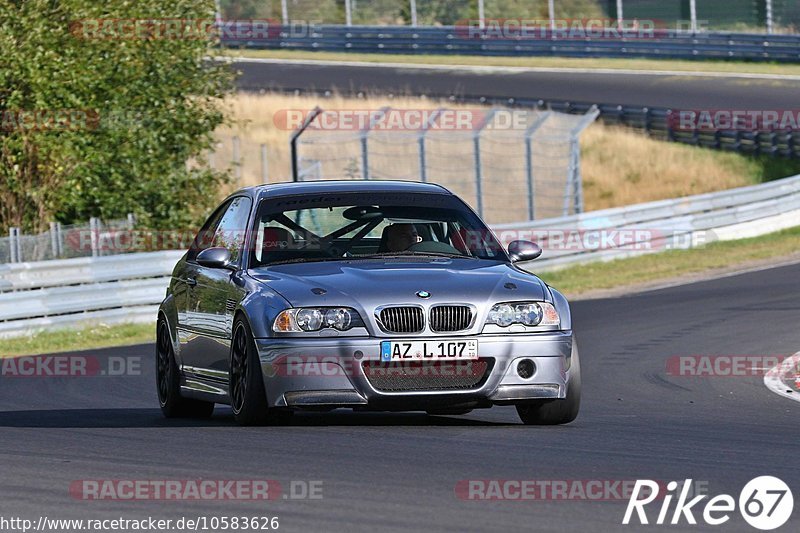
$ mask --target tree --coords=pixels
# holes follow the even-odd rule
[[[219,185],[227,179],[225,174],[187,166],[187,160],[202,160],[201,154],[212,145],[212,133],[225,119],[220,102],[232,89],[233,73],[225,66],[207,60],[213,39],[207,30],[214,16],[214,0],[104,0],[0,0],[0,181],[0,231],[5,232],[9,226],[21,226],[28,231],[40,230],[54,218],[66,223],[91,217],[122,218],[131,211],[144,226],[154,228],[180,228],[193,223],[216,202]]]

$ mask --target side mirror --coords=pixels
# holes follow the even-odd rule
[[[203,250],[196,256],[196,262],[203,267],[220,269],[223,268],[229,268],[231,265],[231,255],[229,249],[222,247],[214,247]]]
[[[508,246],[508,252],[512,262],[516,263],[517,262],[531,261],[539,257],[542,253],[540,246],[532,242],[523,240],[514,240]]]

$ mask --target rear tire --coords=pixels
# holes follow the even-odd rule
[[[293,413],[288,410],[270,409],[267,402],[262,370],[252,334],[249,325],[246,320],[240,318],[234,325],[231,347],[229,378],[229,392],[232,408],[236,422],[244,426],[273,424],[278,425],[288,423]]]
[[[212,415],[215,403],[185,398],[180,395],[180,373],[175,360],[173,346],[166,320],[159,319],[157,327],[156,360],[156,382],[159,401],[162,412],[166,418],[208,418]]]
[[[579,413],[581,392],[581,379],[580,364],[577,343],[573,337],[571,360],[566,398],[554,400],[539,400],[518,404],[516,406],[518,414],[523,423],[527,425],[557,425],[570,423],[575,420]]]

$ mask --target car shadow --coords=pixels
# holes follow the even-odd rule
[[[159,409],[126,409],[55,409],[0,411],[0,427],[19,428],[147,428],[170,427],[208,427],[237,426],[230,409],[218,407],[210,419],[165,419]],[[324,413],[307,412],[297,413],[285,427],[351,426],[500,426],[518,425],[517,423],[495,422],[470,418],[463,416],[433,416],[418,412],[352,412],[343,410]]]

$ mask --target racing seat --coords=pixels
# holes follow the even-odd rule
[[[377,253],[385,253],[389,251],[388,248],[389,229],[392,225],[388,225],[383,228],[377,251]]]
[[[276,227],[265,227],[263,231],[263,240],[261,248],[261,262],[267,262],[280,261],[291,258],[295,249],[294,242],[294,238],[291,232],[284,228]]]
[[[266,254],[284,250],[291,249],[294,239],[290,231],[284,228],[276,227],[265,227],[263,233],[262,254]]]

